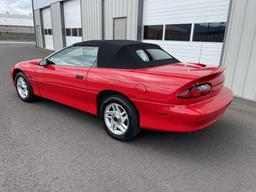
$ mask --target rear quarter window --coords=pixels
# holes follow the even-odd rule
[[[161,60],[168,59],[172,59],[172,57],[164,51],[160,49],[147,49],[146,51],[149,53],[153,60]]]
[[[168,59],[172,59],[174,57],[172,57],[167,53],[164,51],[160,49],[139,49],[141,50],[137,50],[136,53],[140,58],[141,59],[145,62],[155,61]]]
[[[143,50],[137,50],[136,53],[144,62],[149,62],[150,60],[150,59],[147,53]]]

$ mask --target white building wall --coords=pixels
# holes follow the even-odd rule
[[[34,11],[35,25],[35,29],[36,41],[36,45],[40,47],[43,47],[43,41],[42,26],[43,28],[41,21],[42,23],[41,18],[41,14],[40,10],[36,10]]]
[[[126,27],[127,31],[126,35],[126,39],[131,40],[137,40],[138,17],[138,12],[139,0],[104,0],[104,38],[107,39],[113,39],[113,19],[116,18],[123,17],[127,17],[127,25]]]
[[[62,0],[33,0],[33,2],[34,10],[43,8],[48,6],[52,4],[52,3],[64,1]]]
[[[256,0],[248,0],[244,1],[240,0],[233,0],[231,10],[228,29],[226,41],[224,51],[223,57],[222,64],[226,69],[226,85],[231,88],[236,96],[242,97],[251,100],[256,100],[256,35]]]
[[[83,39],[86,40],[91,40],[102,39],[102,0],[81,0],[82,13],[82,25]]]
[[[229,0],[178,0],[144,0],[143,25],[157,25],[161,24],[165,25],[170,24],[204,23],[211,22],[225,22],[227,18],[229,6]],[[171,54],[180,60],[186,62],[186,61],[203,63],[211,65],[219,65],[220,61],[223,43],[199,42],[185,41],[187,42],[177,41],[169,41],[163,40],[159,41],[153,40],[143,40],[147,42],[157,43],[165,49]]]

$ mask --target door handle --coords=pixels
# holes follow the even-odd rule
[[[85,76],[84,75],[76,74],[76,79],[78,79],[83,80]]]

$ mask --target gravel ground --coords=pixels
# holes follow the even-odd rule
[[[71,192],[82,191],[109,191],[113,192],[132,191],[138,192],[143,191],[186,191],[198,192],[203,191],[210,192],[221,191],[239,192],[256,191],[256,103],[236,98],[226,113],[218,122],[203,131],[183,134],[145,131],[132,142],[124,143],[111,139],[104,131],[99,120],[95,117],[85,113],[48,100],[44,100],[29,104],[22,102],[17,96],[9,75],[9,71],[11,64],[21,61],[46,56],[50,52],[39,48],[35,48],[33,44],[8,44],[0,43],[0,191],[20,192],[41,191]]]

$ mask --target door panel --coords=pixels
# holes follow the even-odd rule
[[[41,96],[47,98],[69,105],[82,110],[86,110],[88,103],[87,105],[86,99],[87,95],[86,90],[86,82],[87,74],[90,68],[77,67],[69,66],[65,66],[49,65],[44,67],[40,65],[35,72],[35,75],[37,83]]]
[[[114,40],[122,39],[126,39],[126,26],[127,20],[126,22],[127,18],[125,17],[123,18],[114,18],[113,21],[114,26],[113,37]]]
[[[88,105],[87,98],[86,86],[87,76],[88,72],[95,62],[96,62],[98,50],[98,47],[90,46],[73,46],[64,49],[44,59],[49,65],[43,66],[38,66],[35,72],[35,77],[41,96],[69,105],[82,110],[86,110]]]

